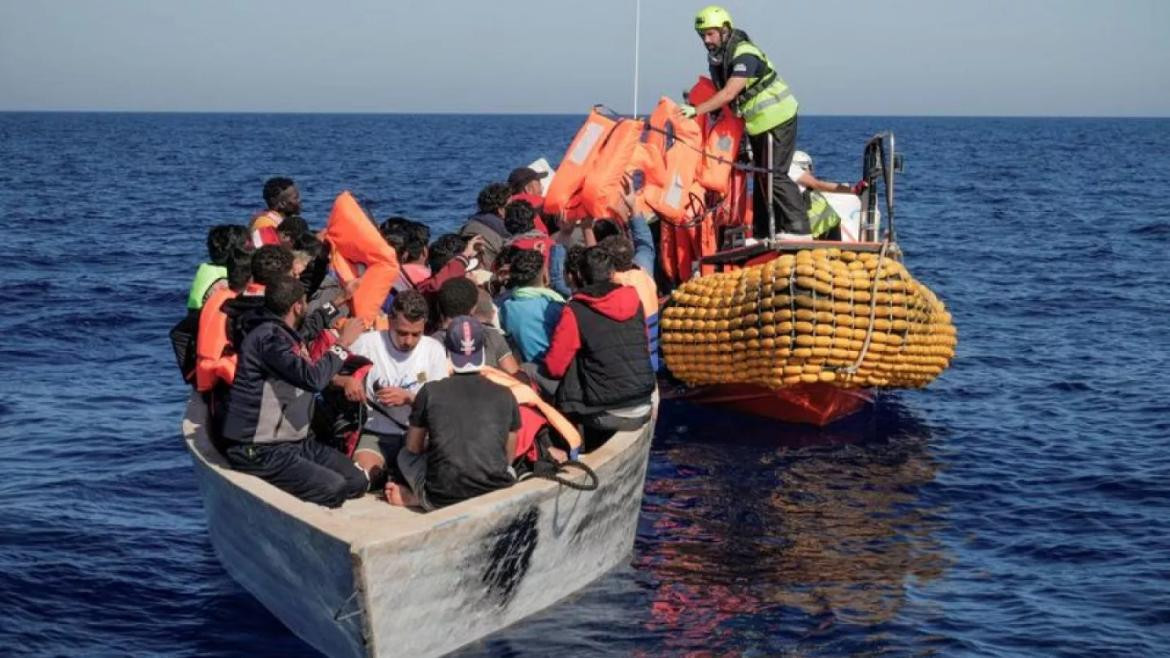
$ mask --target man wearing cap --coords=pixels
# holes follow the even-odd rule
[[[459,316],[452,319],[446,330],[445,341],[453,374],[446,379],[426,383],[415,397],[404,448],[398,453],[398,464],[406,484],[388,483],[385,488],[387,500],[392,505],[419,507],[429,511],[512,485],[515,479],[511,466],[521,422],[518,405],[511,391],[479,375],[485,363],[484,329],[478,320],[470,316]]]
[[[719,6],[712,5],[699,10],[693,24],[708,53],[708,62],[712,80],[719,90],[714,96],[694,106],[685,104],[680,107],[684,116],[692,117],[713,112],[728,104],[743,119],[752,150],[754,166],[773,173],[757,173],[754,186],[754,232],[757,239],[770,237],[770,214],[774,211],[776,231],[793,234],[809,234],[809,227],[803,201],[797,187],[785,174],[790,165],[796,144],[798,102],[767,56],[753,43],[744,31],[735,29],[729,11]]]
[[[519,167],[510,173],[507,181],[513,194],[508,202],[525,201],[530,204],[535,211],[534,222],[535,227],[546,235],[550,233],[541,215],[541,210],[543,206],[543,189],[541,181],[548,176],[548,172],[538,172],[528,167]]]

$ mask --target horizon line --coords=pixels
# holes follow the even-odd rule
[[[584,116],[589,112],[468,112],[446,111],[382,111],[348,110],[329,111],[313,110],[189,110],[167,109],[163,110],[115,109],[0,109],[0,114],[104,114],[183,115],[229,115],[346,116],[485,116],[550,116],[565,117]],[[816,113],[801,116],[828,118],[889,118],[960,119],[1136,119],[1147,120],[1170,119],[1170,115],[1120,114],[1116,115],[1096,114],[1074,115],[1019,114],[876,114]],[[622,116],[629,116],[623,113],[617,113]]]

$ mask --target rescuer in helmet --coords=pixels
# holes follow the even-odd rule
[[[681,108],[685,116],[691,117],[714,111],[728,103],[744,121],[753,153],[753,164],[774,173],[757,173],[754,197],[754,232],[757,237],[769,237],[769,181],[771,185],[771,204],[778,232],[806,235],[811,232],[801,194],[796,185],[786,174],[791,164],[796,142],[798,102],[767,57],[742,30],[735,29],[730,14],[722,7],[711,5],[699,11],[695,18],[694,26],[708,52],[708,61],[711,77],[719,91],[711,98],[695,106],[684,104]]]

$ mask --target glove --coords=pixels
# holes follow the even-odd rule
[[[868,189],[869,183],[865,180],[860,180],[852,186],[851,191],[855,196],[860,196],[864,191]]]
[[[679,108],[684,118],[692,118],[696,116],[696,110],[694,106],[689,104],[681,104]]]

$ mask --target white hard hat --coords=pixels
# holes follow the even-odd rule
[[[810,155],[803,151],[795,151],[792,160],[793,164],[805,171],[811,170],[812,166],[812,159]]]

